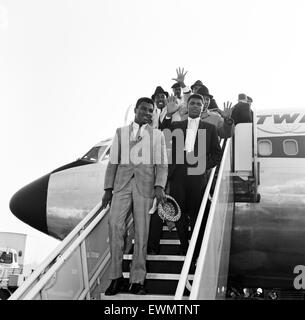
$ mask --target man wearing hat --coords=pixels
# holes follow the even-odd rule
[[[203,84],[201,80],[197,80],[191,87],[193,93],[198,93],[198,89],[199,91],[202,87],[204,91],[208,91],[208,88],[204,85]],[[214,99],[212,95],[210,95],[210,102],[207,108],[207,109],[220,110],[217,104],[215,99]]]
[[[242,93],[238,95],[238,103],[233,107],[232,111],[231,116],[236,126],[239,123],[251,123],[252,121],[253,113],[250,107],[251,101],[252,103],[252,98],[248,97],[247,96],[246,94]]]
[[[125,219],[129,211],[132,210],[135,230],[135,243],[129,281],[130,283],[129,292],[136,294],[146,294],[144,283],[146,275],[146,252],[150,218],[149,211],[152,206],[155,197],[160,204],[166,200],[164,190],[167,179],[167,159],[164,135],[160,130],[154,130],[149,124],[151,120],[154,108],[154,102],[148,97],[139,98],[134,109],[135,115],[134,121],[130,125],[117,129],[111,148],[109,162],[105,173],[104,192],[102,203],[102,209],[110,203],[109,224],[109,241],[111,257],[110,262],[109,276],[112,281],[104,295],[114,295],[122,290],[124,283],[124,279],[122,275],[122,270],[125,224]]]
[[[207,89],[203,84],[201,80],[197,80],[192,86],[191,84],[191,89],[193,93],[197,93],[199,89],[199,88],[204,87]]]
[[[180,121],[181,119],[178,109],[179,108],[177,100],[172,94],[169,98],[169,96],[168,92],[163,90],[162,86],[157,86],[154,93],[151,97],[154,102],[156,107],[154,111],[152,122],[152,124],[153,128],[157,128],[162,130],[162,124],[166,116],[170,114],[172,121]]]
[[[251,105],[253,101],[253,99],[251,97],[247,96],[247,101],[249,104],[251,108]]]
[[[200,88],[202,87],[208,91],[207,87],[203,84],[201,80],[196,80],[192,86],[190,88],[185,85],[184,81],[187,70],[184,74],[184,68],[178,68],[177,70],[176,68],[177,76],[177,77],[172,79],[175,80],[180,85],[184,94],[184,98],[185,104],[186,107],[186,102],[189,97],[192,93],[197,93]],[[212,95],[210,105],[207,107],[213,109],[218,109],[218,105]],[[184,118],[182,115],[182,120],[187,119],[187,114]]]
[[[202,121],[210,123],[216,126],[218,135],[221,138],[227,138],[231,137],[233,132],[234,122],[230,116],[232,103],[227,102],[224,106],[224,111],[217,109],[213,110],[208,110],[209,105],[211,100],[213,96],[209,94],[208,87],[202,86],[197,90],[197,94],[199,94],[203,97],[204,101],[204,107],[201,116]]]

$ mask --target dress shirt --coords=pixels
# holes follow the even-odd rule
[[[139,124],[138,124],[135,122],[133,122],[132,125],[133,131],[132,129],[133,133],[133,136],[134,140],[138,140],[137,136],[139,128]],[[145,124],[141,126],[140,129],[139,136],[141,137],[143,136],[143,132],[145,129],[147,125],[148,124]]]
[[[159,119],[161,123],[162,123],[167,113],[167,106],[165,106],[161,111],[159,114]]]
[[[193,118],[195,119],[188,117],[188,122],[186,134],[185,145],[185,151],[190,152],[191,152],[194,150],[194,146],[198,129],[200,118],[201,117]]]

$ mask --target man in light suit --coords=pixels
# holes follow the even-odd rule
[[[145,288],[147,243],[150,219],[149,211],[152,207],[154,197],[162,204],[165,200],[164,188],[167,180],[167,160],[165,142],[162,132],[150,126],[154,108],[154,102],[149,98],[140,98],[137,102],[134,110],[135,114],[134,122],[127,126],[117,129],[110,153],[110,160],[107,167],[104,186],[105,192],[103,196],[102,209],[111,203],[109,218],[109,233],[111,260],[109,276],[112,281],[104,295],[114,295],[122,289],[124,279],[122,275],[122,267],[125,225],[125,217],[132,207],[135,230],[135,239],[133,257],[130,273],[130,292],[136,294],[146,294]]]

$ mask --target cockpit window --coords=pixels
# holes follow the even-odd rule
[[[0,251],[0,263],[11,264],[12,262],[12,253],[7,253],[4,251]]]
[[[111,148],[109,146],[109,148],[106,152],[103,158],[103,159],[100,160],[105,160],[109,158],[110,154],[110,152]]]
[[[106,145],[102,145],[104,146],[100,146],[94,147],[86,154],[80,159],[85,160],[92,162],[97,162],[100,158],[108,146]]]

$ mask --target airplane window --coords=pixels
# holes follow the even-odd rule
[[[272,144],[270,140],[259,140],[258,145],[258,151],[259,155],[264,156],[270,156],[272,153]]]
[[[292,139],[287,139],[283,141],[283,144],[284,152],[286,155],[293,156],[297,154],[298,154],[298,145],[296,140]]]

